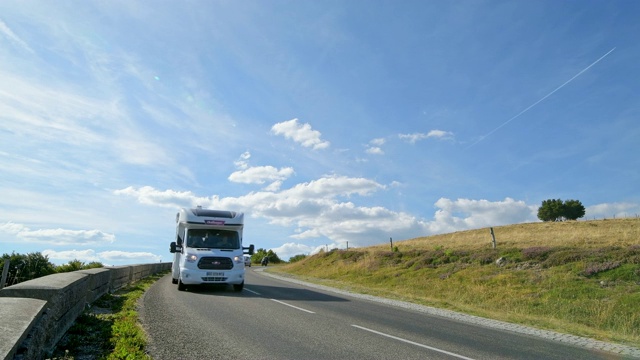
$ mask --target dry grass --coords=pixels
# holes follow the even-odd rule
[[[626,219],[533,223],[493,227],[498,247],[508,247],[523,248],[540,246],[557,247],[563,246],[587,248],[598,248],[612,246],[627,246],[640,243],[640,220],[636,218]],[[491,246],[492,239],[488,228],[463,231],[448,234],[437,235],[398,242],[396,245],[405,249],[423,249],[436,246],[441,246],[452,249],[464,249],[471,250]],[[373,250],[388,249],[390,245],[380,245],[369,248]]]
[[[289,265],[269,270],[284,272],[340,288],[465,312],[471,314],[609,341],[640,346],[640,219],[617,219],[609,220],[551,223],[535,223],[496,227],[497,249],[492,249],[489,229],[472,230],[395,242],[398,251],[391,251],[389,244],[346,250],[337,250],[319,254]],[[503,266],[497,266],[495,262],[500,256],[508,260]]]

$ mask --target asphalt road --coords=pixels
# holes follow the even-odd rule
[[[170,359],[424,359],[608,359],[632,358],[595,349],[471,323],[397,306],[343,293],[337,293],[275,278],[261,272],[262,268],[247,269],[245,289],[237,294],[231,287],[195,288],[180,293],[168,274],[154,284],[141,300],[141,321],[149,336],[149,353],[155,360]]]

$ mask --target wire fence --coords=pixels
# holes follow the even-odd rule
[[[615,214],[608,217],[603,215],[591,216],[586,216],[577,220],[581,221],[604,220],[613,219],[640,219],[640,214],[631,214],[624,213],[620,214]]]

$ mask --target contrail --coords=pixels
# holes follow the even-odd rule
[[[475,145],[494,133],[498,130],[506,125],[526,112],[562,88],[568,84],[582,74],[588,70],[607,56],[616,49],[615,47],[582,70],[564,83],[531,105],[496,128],[487,134],[481,137],[475,142],[466,148],[468,149]]]

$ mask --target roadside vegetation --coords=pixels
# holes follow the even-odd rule
[[[57,273],[71,272],[81,270],[105,267],[101,262],[91,262],[87,263],[77,260],[70,261],[66,264],[57,266],[50,262],[47,256],[39,252],[24,254],[19,254],[14,252],[11,254],[4,253],[0,259],[0,272],[1,274],[8,259],[9,267],[7,271],[4,286],[8,286],[40,277]]]
[[[147,340],[144,332],[139,324],[137,306],[138,300],[153,283],[167,273],[163,272],[148,277],[124,288],[112,294],[106,294],[91,305],[75,322],[58,344],[52,359],[57,360],[102,359],[110,360],[129,359],[150,359],[145,350]]]
[[[280,264],[284,262],[284,261],[280,259],[276,253],[272,250],[268,249],[260,248],[255,251],[253,255],[251,255],[251,260],[252,264],[260,264],[263,258],[267,257],[269,264]]]
[[[640,218],[607,220],[550,222],[511,225],[493,228],[497,247],[493,248],[492,239],[489,228],[419,238],[383,245],[345,250],[334,250],[300,258],[286,265],[268,268],[272,271],[347,290],[417,303],[540,328],[640,347]]]

